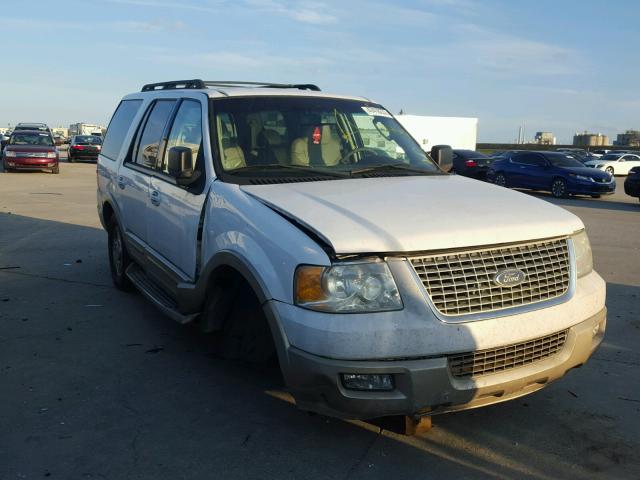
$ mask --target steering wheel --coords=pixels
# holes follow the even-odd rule
[[[341,164],[347,164],[346,160],[353,155],[360,152],[369,151],[374,153],[376,154],[380,153],[376,149],[368,147],[359,147],[349,152],[345,155],[337,162]]]

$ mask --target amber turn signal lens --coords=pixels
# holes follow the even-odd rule
[[[326,295],[322,287],[322,277],[326,267],[314,266],[301,266],[296,270],[295,289],[296,303],[301,304],[321,301],[326,299]]]

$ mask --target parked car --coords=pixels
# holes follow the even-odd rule
[[[54,174],[59,174],[59,156],[52,137],[50,133],[38,130],[34,131],[14,129],[9,141],[3,152],[3,164],[5,172],[16,170],[49,170]]]
[[[591,247],[581,219],[564,209],[530,196],[444,172],[451,166],[450,148],[434,147],[430,158],[383,106],[363,98],[322,93],[315,85],[276,85],[190,80],[145,85],[142,91],[125,96],[112,116],[98,160],[97,205],[100,219],[108,234],[108,255],[113,283],[122,290],[137,289],[163,312],[180,323],[198,322],[201,330],[218,335],[221,356],[259,361],[276,354],[286,383],[299,408],[345,418],[369,418],[390,415],[421,416],[482,406],[515,398],[537,390],[585,363],[602,341],[606,324],[605,283],[593,269]],[[382,149],[363,145],[365,131],[372,145],[385,145]]]
[[[99,153],[102,147],[102,140],[99,136],[85,135],[76,135],[71,138],[68,150],[67,157],[69,162],[72,163],[78,160],[92,160],[97,161]]]
[[[531,151],[516,153],[506,160],[498,160],[493,163],[487,174],[489,180],[500,186],[522,188],[545,191],[550,191],[554,197],[560,198],[571,194],[578,195],[589,195],[593,197],[598,197],[603,194],[610,194],[615,192],[616,184],[613,176],[608,173],[586,167],[578,161],[562,152],[537,152]]]
[[[640,156],[635,154],[623,153],[609,153],[596,160],[586,162],[587,166],[602,170],[612,175],[627,175],[632,167],[640,166]]]
[[[640,167],[633,167],[629,172],[624,184],[625,193],[631,196],[640,198]]]
[[[453,167],[452,171],[460,175],[472,178],[484,180],[486,177],[486,173],[493,160],[492,158],[479,152],[472,150],[453,149]]]

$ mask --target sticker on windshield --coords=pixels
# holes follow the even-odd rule
[[[371,116],[382,117],[386,117],[391,118],[391,114],[383,108],[380,107],[362,106],[362,110],[366,113]]]

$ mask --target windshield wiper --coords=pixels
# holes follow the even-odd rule
[[[347,178],[350,176],[344,173],[318,169],[308,168],[303,166],[284,164],[268,164],[264,165],[252,165],[229,170],[226,173],[236,174],[246,172],[248,173],[272,170],[294,170],[300,173],[306,173],[322,175],[340,178]]]
[[[436,171],[430,171],[418,168],[407,166],[403,164],[383,164],[381,165],[377,165],[365,167],[359,169],[351,170],[350,173],[351,175],[364,174],[377,171],[391,169],[397,170],[404,171],[408,173],[416,173],[424,175],[439,175],[443,173]]]

